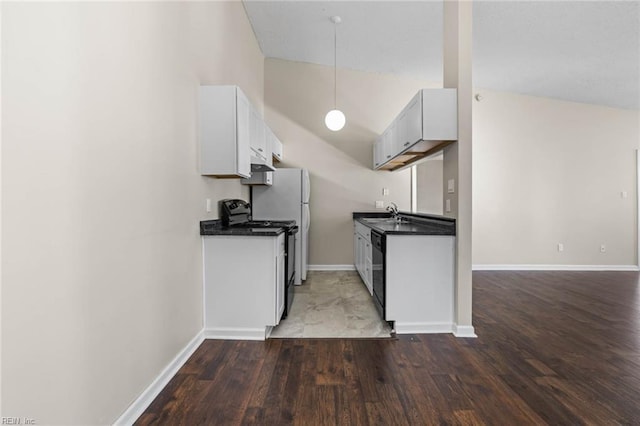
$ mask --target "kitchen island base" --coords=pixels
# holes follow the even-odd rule
[[[372,296],[383,319],[391,324],[395,334],[430,333],[457,333],[459,327],[455,323],[455,219],[402,213],[396,219],[382,214],[354,213],[355,265],[368,290],[373,287]],[[361,259],[371,259],[368,263]],[[371,269],[372,275],[366,274]]]
[[[385,320],[393,321],[396,334],[419,333],[452,333],[454,329],[454,261],[455,237],[435,235],[386,235],[386,256],[385,269],[386,293]]]

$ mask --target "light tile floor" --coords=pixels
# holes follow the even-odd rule
[[[391,329],[387,323],[381,319],[375,307],[370,294],[355,271],[309,271],[307,279],[302,286],[296,286],[293,305],[288,317],[272,330],[270,338],[332,338],[343,337],[366,338],[378,338],[391,337]]]

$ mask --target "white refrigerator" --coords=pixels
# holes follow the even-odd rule
[[[252,210],[252,216],[254,220],[295,220],[300,231],[296,234],[295,261],[295,273],[294,284],[299,285],[306,279],[308,263],[310,215],[309,205],[310,189],[309,173],[306,169],[284,168],[273,171],[272,186],[253,186],[251,190],[252,196],[251,200]]]

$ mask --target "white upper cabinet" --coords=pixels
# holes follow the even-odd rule
[[[384,153],[382,157],[382,162],[376,161],[374,155],[374,169],[397,170],[405,167],[419,159],[437,152],[457,139],[457,89],[421,89],[411,100],[389,126],[382,136],[380,140],[384,141]]]
[[[221,177],[234,177],[249,178],[251,174],[252,157],[259,164],[265,164],[271,168],[274,155],[278,161],[282,159],[282,144],[268,127],[259,113],[239,87],[235,86],[200,86],[199,91],[199,137],[201,150],[200,167],[202,175]]]
[[[251,105],[242,91],[237,86],[200,86],[199,91],[199,116],[200,164],[201,174],[225,177],[247,177],[251,176],[250,155],[250,145]]]

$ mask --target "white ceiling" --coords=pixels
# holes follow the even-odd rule
[[[489,1],[475,0],[473,27],[473,61],[474,86],[629,109],[640,109],[640,1]],[[442,1],[264,1],[244,0],[245,7],[263,53],[267,57],[333,66],[333,25],[328,18],[333,15],[342,16],[342,23],[337,27],[338,35],[337,63],[339,68],[404,75],[436,82],[442,82]]]

